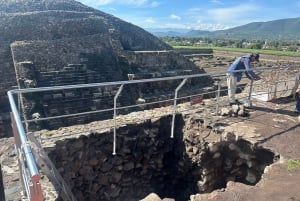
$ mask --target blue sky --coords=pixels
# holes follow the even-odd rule
[[[76,0],[84,4],[115,16],[143,28],[172,28],[185,29],[208,30],[216,30],[225,29],[253,22],[263,22],[280,19],[300,17],[300,0],[223,0]]]

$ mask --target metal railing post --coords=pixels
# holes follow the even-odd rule
[[[122,91],[124,84],[122,84],[118,90],[115,96],[114,97],[114,129],[113,144],[113,155],[116,155],[116,122],[117,110],[116,112],[117,104],[117,99]]]
[[[58,192],[63,201],[76,201],[76,199],[70,188],[66,183],[61,175],[58,171],[53,163],[43,149],[42,145],[40,144],[36,138],[35,138],[33,133],[28,133],[28,137],[32,143],[32,149],[35,154],[37,163],[41,168],[41,170],[48,178],[53,184]],[[40,186],[35,187],[40,189]]]
[[[40,175],[37,167],[35,161],[32,151],[23,126],[14,100],[13,95],[11,91],[8,91],[8,96],[12,112],[13,120],[15,124],[16,128],[15,130],[19,133],[16,135],[18,135],[20,142],[18,149],[20,149],[24,155],[24,159],[26,160],[26,166],[29,170],[29,172],[32,184],[31,188],[30,193],[35,193],[32,195],[26,195],[34,198],[34,201],[42,201],[43,197],[40,186],[40,180],[41,176]]]
[[[186,83],[187,79],[188,78],[185,78],[176,89],[175,92],[174,100],[173,113],[172,118],[171,133],[171,138],[174,138],[174,130],[175,118],[177,107],[177,98],[178,92],[183,86]]]
[[[252,107],[252,103],[251,98],[252,97],[253,85],[254,81],[252,79],[250,82],[250,87],[248,97],[249,106]]]
[[[216,99],[217,99],[215,115],[218,115],[220,98],[221,85],[223,81],[227,79],[227,76],[226,78],[222,79],[218,82],[218,86],[217,95]]]

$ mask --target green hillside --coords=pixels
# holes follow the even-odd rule
[[[267,39],[274,40],[272,39],[289,40],[300,40],[300,17],[298,18],[283,19],[265,22],[255,22],[240,26],[224,30],[214,31],[213,32],[193,31],[189,32],[186,36],[206,36],[219,38],[250,39]]]

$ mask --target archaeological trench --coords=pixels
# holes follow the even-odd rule
[[[191,114],[178,114],[176,117],[174,138],[170,138],[172,115],[158,107],[166,106],[158,104],[155,112],[162,114],[160,118],[150,118],[138,123],[130,122],[117,128],[117,154],[112,156],[113,138],[113,131],[109,129],[96,130],[97,125],[109,124],[106,119],[113,117],[109,113],[101,115],[91,114],[86,116],[57,119],[45,122],[30,122],[26,128],[33,135],[43,139],[43,150],[35,147],[34,151],[44,153],[49,157],[77,200],[125,201],[141,200],[153,192],[165,200],[188,201],[193,194],[210,192],[216,189],[225,188],[228,181],[242,182],[248,185],[255,185],[261,178],[265,168],[278,159],[278,155],[245,140],[239,138],[233,133],[224,133],[212,132],[212,127],[206,125],[201,115]],[[213,57],[212,50],[198,50],[197,54],[210,54],[209,58],[191,58],[184,56],[195,52],[177,51],[154,36],[140,28],[115,17],[72,0],[22,0],[18,1],[2,0],[0,4],[0,61],[1,65],[0,72],[2,76],[0,83],[0,133],[1,137],[12,137],[12,131],[10,125],[10,108],[6,91],[17,88],[29,88],[96,83],[186,75],[205,73],[208,66],[214,63],[214,67],[226,67],[235,57]],[[21,95],[22,119],[29,120],[35,117],[43,118],[82,112],[101,110],[113,107],[113,98],[119,88],[110,86],[75,89]],[[159,100],[160,97],[172,98],[179,81],[172,81],[167,84],[158,82],[145,85],[126,86],[121,94],[118,106],[122,107],[134,104],[140,98],[149,102]],[[202,77],[186,83],[179,96],[208,91],[215,88],[213,79],[209,77]],[[64,200],[60,187],[54,180],[51,185],[43,187],[46,200]],[[133,119],[130,108],[121,112],[124,118]],[[138,115],[147,116],[147,108],[141,108]]]

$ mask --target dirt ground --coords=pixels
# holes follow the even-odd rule
[[[260,146],[266,148],[279,155],[280,159],[277,162],[266,168],[265,173],[262,178],[255,186],[251,186],[234,182],[228,182],[226,188],[213,191],[212,193],[195,195],[191,197],[191,201],[213,200],[218,201],[267,201],[271,200],[276,201],[300,201],[300,167],[296,167],[290,171],[287,166],[289,159],[300,160],[300,117],[292,111],[295,106],[295,102],[291,97],[287,97],[270,102],[253,101],[253,107],[249,109],[250,117],[240,117],[224,118],[224,122],[228,125],[226,129],[238,130],[241,136]],[[6,166],[9,161],[13,167],[17,167],[17,160],[12,138],[0,139],[0,151],[2,170],[9,177],[5,177],[4,185],[7,195],[6,200],[15,201],[22,200],[20,192],[21,186],[18,172],[14,172],[13,168],[7,168]],[[207,66],[208,71],[212,68],[215,70],[225,69],[228,63],[223,63],[220,69],[212,66]],[[226,56],[227,57],[234,57],[234,55],[228,55],[228,53],[216,55],[214,58]],[[262,59],[275,61],[273,57],[262,56]],[[290,62],[295,60],[295,58],[285,58]],[[300,57],[296,59],[300,61]]]
[[[300,119],[299,115],[292,112],[296,103],[290,98],[285,99],[278,100],[275,102],[261,102],[259,101],[253,102],[253,106],[250,110],[250,118],[230,118],[223,121],[229,124],[230,129],[237,130],[246,138],[256,144],[272,151],[280,156],[279,160],[266,168],[265,172],[262,178],[255,186],[251,186],[239,183],[232,182],[228,182],[226,189],[217,190],[208,194],[194,195],[192,201],[212,200],[219,201],[271,201],[300,201],[300,188],[299,184],[300,178],[300,167],[296,167],[295,169],[289,170],[287,165],[289,159],[298,160],[300,159]]]

